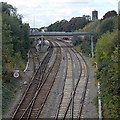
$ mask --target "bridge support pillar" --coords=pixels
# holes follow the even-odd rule
[[[73,45],[75,45],[77,42],[77,37],[78,39],[77,35],[73,35],[72,40]]]
[[[91,54],[93,58],[94,56],[94,52],[93,39],[93,35],[89,36],[91,37]]]
[[[41,51],[43,49],[44,43],[44,36],[42,34],[41,39]]]

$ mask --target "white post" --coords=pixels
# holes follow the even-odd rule
[[[98,81],[98,110],[99,116],[99,120],[102,120],[102,105],[100,97],[100,83]]]
[[[102,120],[102,104],[100,96],[100,83],[98,81],[98,112],[99,120]],[[95,62],[96,66],[96,69],[98,69],[97,62]]]
[[[92,57],[94,57],[94,53],[93,40],[93,35],[91,35],[91,51]]]

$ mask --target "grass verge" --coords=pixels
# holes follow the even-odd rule
[[[2,85],[2,114],[4,115],[7,111],[7,110],[10,106],[12,102],[13,99],[15,99],[16,93],[19,89],[21,87],[19,86],[21,79],[22,81],[22,78],[18,78],[16,79],[13,77],[9,77],[8,80],[9,78],[9,82],[3,82]]]

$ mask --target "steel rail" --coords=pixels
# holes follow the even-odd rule
[[[85,97],[87,86],[89,76],[88,73],[88,67],[86,62],[81,54],[72,48],[71,49],[78,59],[80,64],[81,62],[76,53],[76,52],[80,55],[84,62],[86,66],[87,70],[87,77],[84,89],[82,95],[82,97],[80,103],[82,103],[82,105],[80,105],[80,108],[78,114],[78,116],[79,120],[81,115],[83,104]],[[81,77],[82,71],[81,72],[79,76],[79,78],[73,92],[72,91],[72,95],[69,102],[66,110],[64,115],[63,120],[65,119],[70,106],[72,101],[73,101],[76,91],[78,85]],[[58,116],[56,118],[56,120],[59,119],[57,118]],[[73,115],[72,118],[73,120]],[[65,42],[65,44],[66,44],[66,43]]]
[[[20,118],[20,120],[22,119],[28,110],[29,108],[30,110],[28,111],[31,111],[32,107],[34,104],[36,98],[39,92],[42,88],[46,80],[49,75],[52,68],[50,68],[48,72],[47,70],[47,74],[44,79],[45,72],[43,70],[42,76],[39,83],[37,87],[37,91],[36,91],[34,96],[25,110]],[[45,69],[45,71],[47,67],[46,65]],[[29,112],[28,116],[29,116],[30,112]],[[29,117],[26,118],[28,119]]]
[[[58,105],[58,109],[55,118],[57,120],[58,118],[60,107],[62,103],[62,101],[64,94],[62,94],[62,96],[59,105]],[[73,92],[71,92],[71,98],[73,99],[71,101],[73,101],[74,95],[73,95]],[[68,50],[69,48],[66,47],[67,48],[67,50],[69,53],[71,57],[71,59],[72,59],[71,53],[70,53],[70,50]],[[81,63],[78,57],[77,56],[79,63],[81,67]],[[69,109],[69,106],[66,112],[66,116]],[[73,109],[72,109],[72,117],[73,117]],[[73,60],[72,60],[72,66],[73,66]],[[68,46],[64,43],[65,46]],[[67,71],[66,71],[66,75],[67,75]],[[69,101],[68,104],[70,103],[71,104]],[[63,42],[61,42],[63,44]],[[82,72],[80,74],[81,75]],[[74,78],[72,78],[73,80]],[[65,90],[63,89],[63,91]],[[63,87],[64,88],[65,86]],[[73,90],[73,91],[75,91]],[[73,68],[73,67],[72,68]],[[79,76],[80,77],[80,76]],[[64,83],[65,84],[65,83]],[[63,93],[64,93],[64,92]],[[70,106],[70,105],[69,105]]]
[[[27,118],[28,120],[31,113],[33,105],[34,105],[35,99],[37,96],[42,86],[44,85],[45,81],[44,81],[40,88],[39,88],[35,94],[35,96],[30,103],[27,108],[24,112],[20,119],[22,119],[24,115],[27,111],[31,104],[32,104],[32,107],[31,107],[28,117]],[[49,70],[49,74],[50,72],[52,70]],[[50,93],[48,91],[48,94],[47,95]],[[55,63],[55,62],[54,61],[54,63]],[[52,69],[52,68],[51,67],[51,69]],[[47,80],[47,77],[46,78]],[[51,87],[52,87],[52,86],[51,85]],[[51,89],[51,88],[50,87],[50,89]],[[48,96],[46,96],[46,97],[47,97]],[[46,100],[46,99],[45,98],[45,100]],[[45,102],[44,101],[44,103],[45,103]],[[43,106],[43,105],[42,104],[42,106]]]
[[[82,107],[83,107],[84,99],[85,99],[86,88],[87,89],[88,78],[89,78],[89,75],[88,75],[88,67],[86,62],[83,57],[79,52],[77,52],[81,57],[83,60],[87,68],[87,79],[86,80],[85,86],[83,92],[82,92],[82,98],[81,98],[80,103],[81,105],[80,105],[80,108],[78,113],[78,118],[80,119],[81,113],[82,113]],[[65,120],[68,110],[72,101],[73,97],[71,97],[67,108],[63,118],[63,120]],[[74,90],[72,94],[73,94],[73,96],[75,96],[76,90],[78,85],[81,77],[81,74],[80,75]],[[72,50],[78,58],[79,57],[76,55],[76,50],[75,50],[72,48]],[[83,72],[81,71],[81,73]],[[79,61],[80,61],[80,58]],[[82,104],[81,103],[82,103]],[[73,119],[73,118],[72,119]]]
[[[25,98],[26,95],[34,80],[41,66],[46,58],[49,54],[49,52],[47,52],[47,53],[44,57],[40,64],[39,63],[38,69],[37,69],[32,77],[31,81],[30,82],[23,95],[22,98],[18,104],[17,108],[16,108],[14,113],[12,117],[13,120],[20,107],[22,103]]]
[[[77,80],[77,84],[76,84],[74,89],[72,93],[72,95],[68,103],[68,105],[64,114],[63,120],[65,119],[70,106],[72,101],[73,101],[73,98],[75,95],[76,90],[80,80],[82,72],[82,68],[79,75],[79,79]],[[79,59],[78,59],[80,63],[81,63]],[[76,54],[75,53],[75,55],[76,55]],[[77,58],[78,58],[78,57],[77,56]]]
[[[56,73],[54,74],[55,75],[50,86],[48,92],[47,92],[42,104],[39,109],[35,119],[38,119],[39,116],[39,117],[51,90],[51,89],[54,83],[56,76],[58,72],[58,69],[60,65],[60,60],[61,60],[61,51],[60,48],[57,49],[57,54],[54,62],[52,68],[51,67],[50,74],[52,74],[52,71],[55,71],[53,69],[55,69],[56,70]],[[29,115],[28,118],[30,118],[30,115],[31,113]],[[46,78],[49,79],[49,76]],[[55,66],[58,66],[55,68]],[[59,64],[57,65],[57,64]],[[56,43],[55,43],[56,44]],[[59,55],[60,54],[60,55]],[[57,68],[57,69],[56,68]],[[32,110],[32,109],[31,110]],[[32,111],[31,111],[32,112]]]
[[[87,74],[86,78],[85,85],[82,95],[82,97],[80,103],[80,105],[78,113],[78,117],[76,117],[80,120],[81,118],[80,119],[81,116],[84,103],[86,93],[87,89],[88,82],[89,78],[89,71],[88,73],[89,69],[88,64],[87,63],[83,56],[82,56],[80,52],[78,52],[79,56],[80,54],[85,64],[87,69],[86,68],[87,71],[86,76]],[[75,51],[77,51],[76,48]]]
[[[55,120],[57,120],[58,119],[59,111],[62,101],[64,94],[64,93],[63,91],[62,93],[59,104],[58,103],[58,108],[55,116]],[[67,75],[68,63],[67,52],[65,50],[66,58],[66,65],[67,67],[65,73],[64,84],[62,90],[64,91],[65,83]]]
[[[79,77],[73,91],[72,92],[71,97],[69,101],[66,109],[64,115],[63,120],[65,119],[70,106],[74,98],[75,94],[75,92],[79,83],[81,77],[82,71],[82,69],[81,70],[79,74]],[[78,59],[80,67],[82,68],[81,64],[81,62],[77,55],[74,53]],[[72,50],[72,49],[71,48],[71,50]],[[72,115],[72,117],[73,117],[73,116]]]

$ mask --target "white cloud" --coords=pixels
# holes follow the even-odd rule
[[[82,3],[91,2],[91,0],[52,0],[51,1],[59,3]],[[95,0],[92,0],[93,1]]]
[[[91,15],[91,14],[94,9],[98,10],[99,16],[99,18],[103,16],[107,11],[112,10],[117,10],[117,5],[119,0],[1,0],[3,1],[7,1],[7,3],[12,5],[18,8],[18,13],[23,15],[23,22],[27,22],[29,23],[31,27],[38,27],[47,26],[58,20],[60,20],[64,19],[68,20],[73,17],[78,17],[84,15]],[[35,21],[35,25],[34,22],[34,20]],[[35,20],[34,19],[35,17]]]

